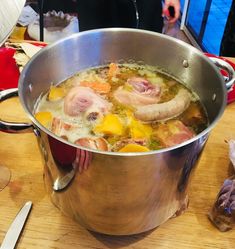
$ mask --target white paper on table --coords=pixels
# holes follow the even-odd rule
[[[23,26],[27,26],[35,20],[38,16],[38,15],[33,9],[31,6],[28,5],[24,7],[20,16],[18,20],[18,23]]]

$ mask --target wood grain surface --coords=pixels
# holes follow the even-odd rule
[[[4,165],[10,168],[11,172],[11,179],[9,185],[0,192],[0,243],[19,209],[26,201],[31,200],[33,203],[33,208],[27,223],[17,246],[20,249],[59,248],[63,249],[72,248],[92,249],[119,248],[146,249],[156,248],[160,249],[173,248],[175,249],[202,248],[214,249],[235,248],[235,230],[231,230],[227,232],[223,233],[217,230],[210,222],[206,216],[209,211],[224,180],[232,173],[228,155],[228,145],[225,141],[231,138],[235,138],[235,102],[226,107],[224,114],[211,133],[199,163],[192,178],[189,191],[189,207],[185,213],[178,217],[171,219],[156,229],[143,234],[131,236],[109,236],[97,234],[86,230],[70,218],[63,215],[51,202],[45,191],[43,180],[43,167],[35,136],[33,133],[23,134],[7,134],[0,131],[0,164]],[[27,120],[19,102],[17,98],[13,98],[0,104],[0,118],[6,120]]]

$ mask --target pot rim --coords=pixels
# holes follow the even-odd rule
[[[85,31],[80,32],[66,37],[46,46],[37,53],[31,59],[26,65],[21,73],[19,80],[19,95],[20,101],[25,111],[29,118],[33,123],[35,128],[43,131],[52,137],[61,142],[76,148],[87,151],[105,155],[114,156],[144,156],[169,152],[173,150],[178,149],[187,145],[199,139],[211,131],[212,129],[217,123],[221,117],[225,109],[226,103],[226,98],[227,94],[226,87],[223,81],[223,78],[219,71],[212,61],[202,52],[196,48],[189,44],[181,40],[159,33],[151,31],[137,29],[131,28],[103,28],[101,29],[96,29]],[[214,68],[217,75],[221,80],[221,83],[224,91],[222,104],[215,119],[210,123],[208,127],[194,137],[180,144],[162,149],[157,150],[153,150],[146,152],[119,152],[103,151],[92,149],[75,144],[71,142],[65,140],[58,136],[54,134],[49,130],[43,126],[35,119],[34,115],[30,112],[25,103],[22,88],[23,90],[24,79],[25,73],[30,67],[32,61],[42,53],[61,43],[62,43],[66,40],[70,40],[80,36],[84,36],[84,35],[93,33],[97,34],[101,32],[120,32],[129,32],[152,35],[155,36],[164,37],[164,39],[179,43],[183,46],[188,47],[192,51],[200,56],[210,64]]]

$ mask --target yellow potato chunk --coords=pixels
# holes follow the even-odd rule
[[[55,101],[59,100],[65,96],[65,92],[63,88],[54,86],[51,86],[50,89],[48,96],[49,101]]]
[[[131,137],[135,139],[136,138],[144,138],[148,139],[151,136],[152,132],[152,128],[151,126],[146,124],[142,124],[142,123],[136,120],[132,120],[130,126],[129,125],[130,133]]]
[[[43,111],[41,112],[39,112],[35,114],[35,118],[44,126],[46,127],[50,127],[51,125],[52,120],[53,116],[52,116],[51,112]]]
[[[150,150],[146,147],[138,144],[128,144],[126,145],[119,150],[119,152],[146,152]]]
[[[96,133],[101,133],[107,135],[118,135],[118,136],[123,134],[124,130],[123,124],[122,123],[118,116],[114,114],[109,114],[105,116],[100,124],[96,125],[96,126],[93,131]]]
[[[129,131],[131,138],[135,139],[142,138],[149,139],[153,131],[152,126],[148,124],[144,124],[140,121],[134,118],[133,114],[131,112],[127,112],[128,124]]]

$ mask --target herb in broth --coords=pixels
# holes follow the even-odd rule
[[[163,148],[163,146],[161,142],[160,141],[153,138],[152,138],[149,143],[149,146],[150,150],[158,150]]]
[[[110,64],[95,68],[91,68],[80,72],[65,81],[58,86],[51,87],[48,93],[40,100],[35,108],[35,118],[55,134],[73,143],[93,149],[120,152],[145,152],[170,147],[183,142],[193,137],[208,126],[208,119],[204,108],[198,98],[188,89],[182,84],[169,76],[157,71],[155,67],[146,65],[130,64],[120,64],[110,63]]]

